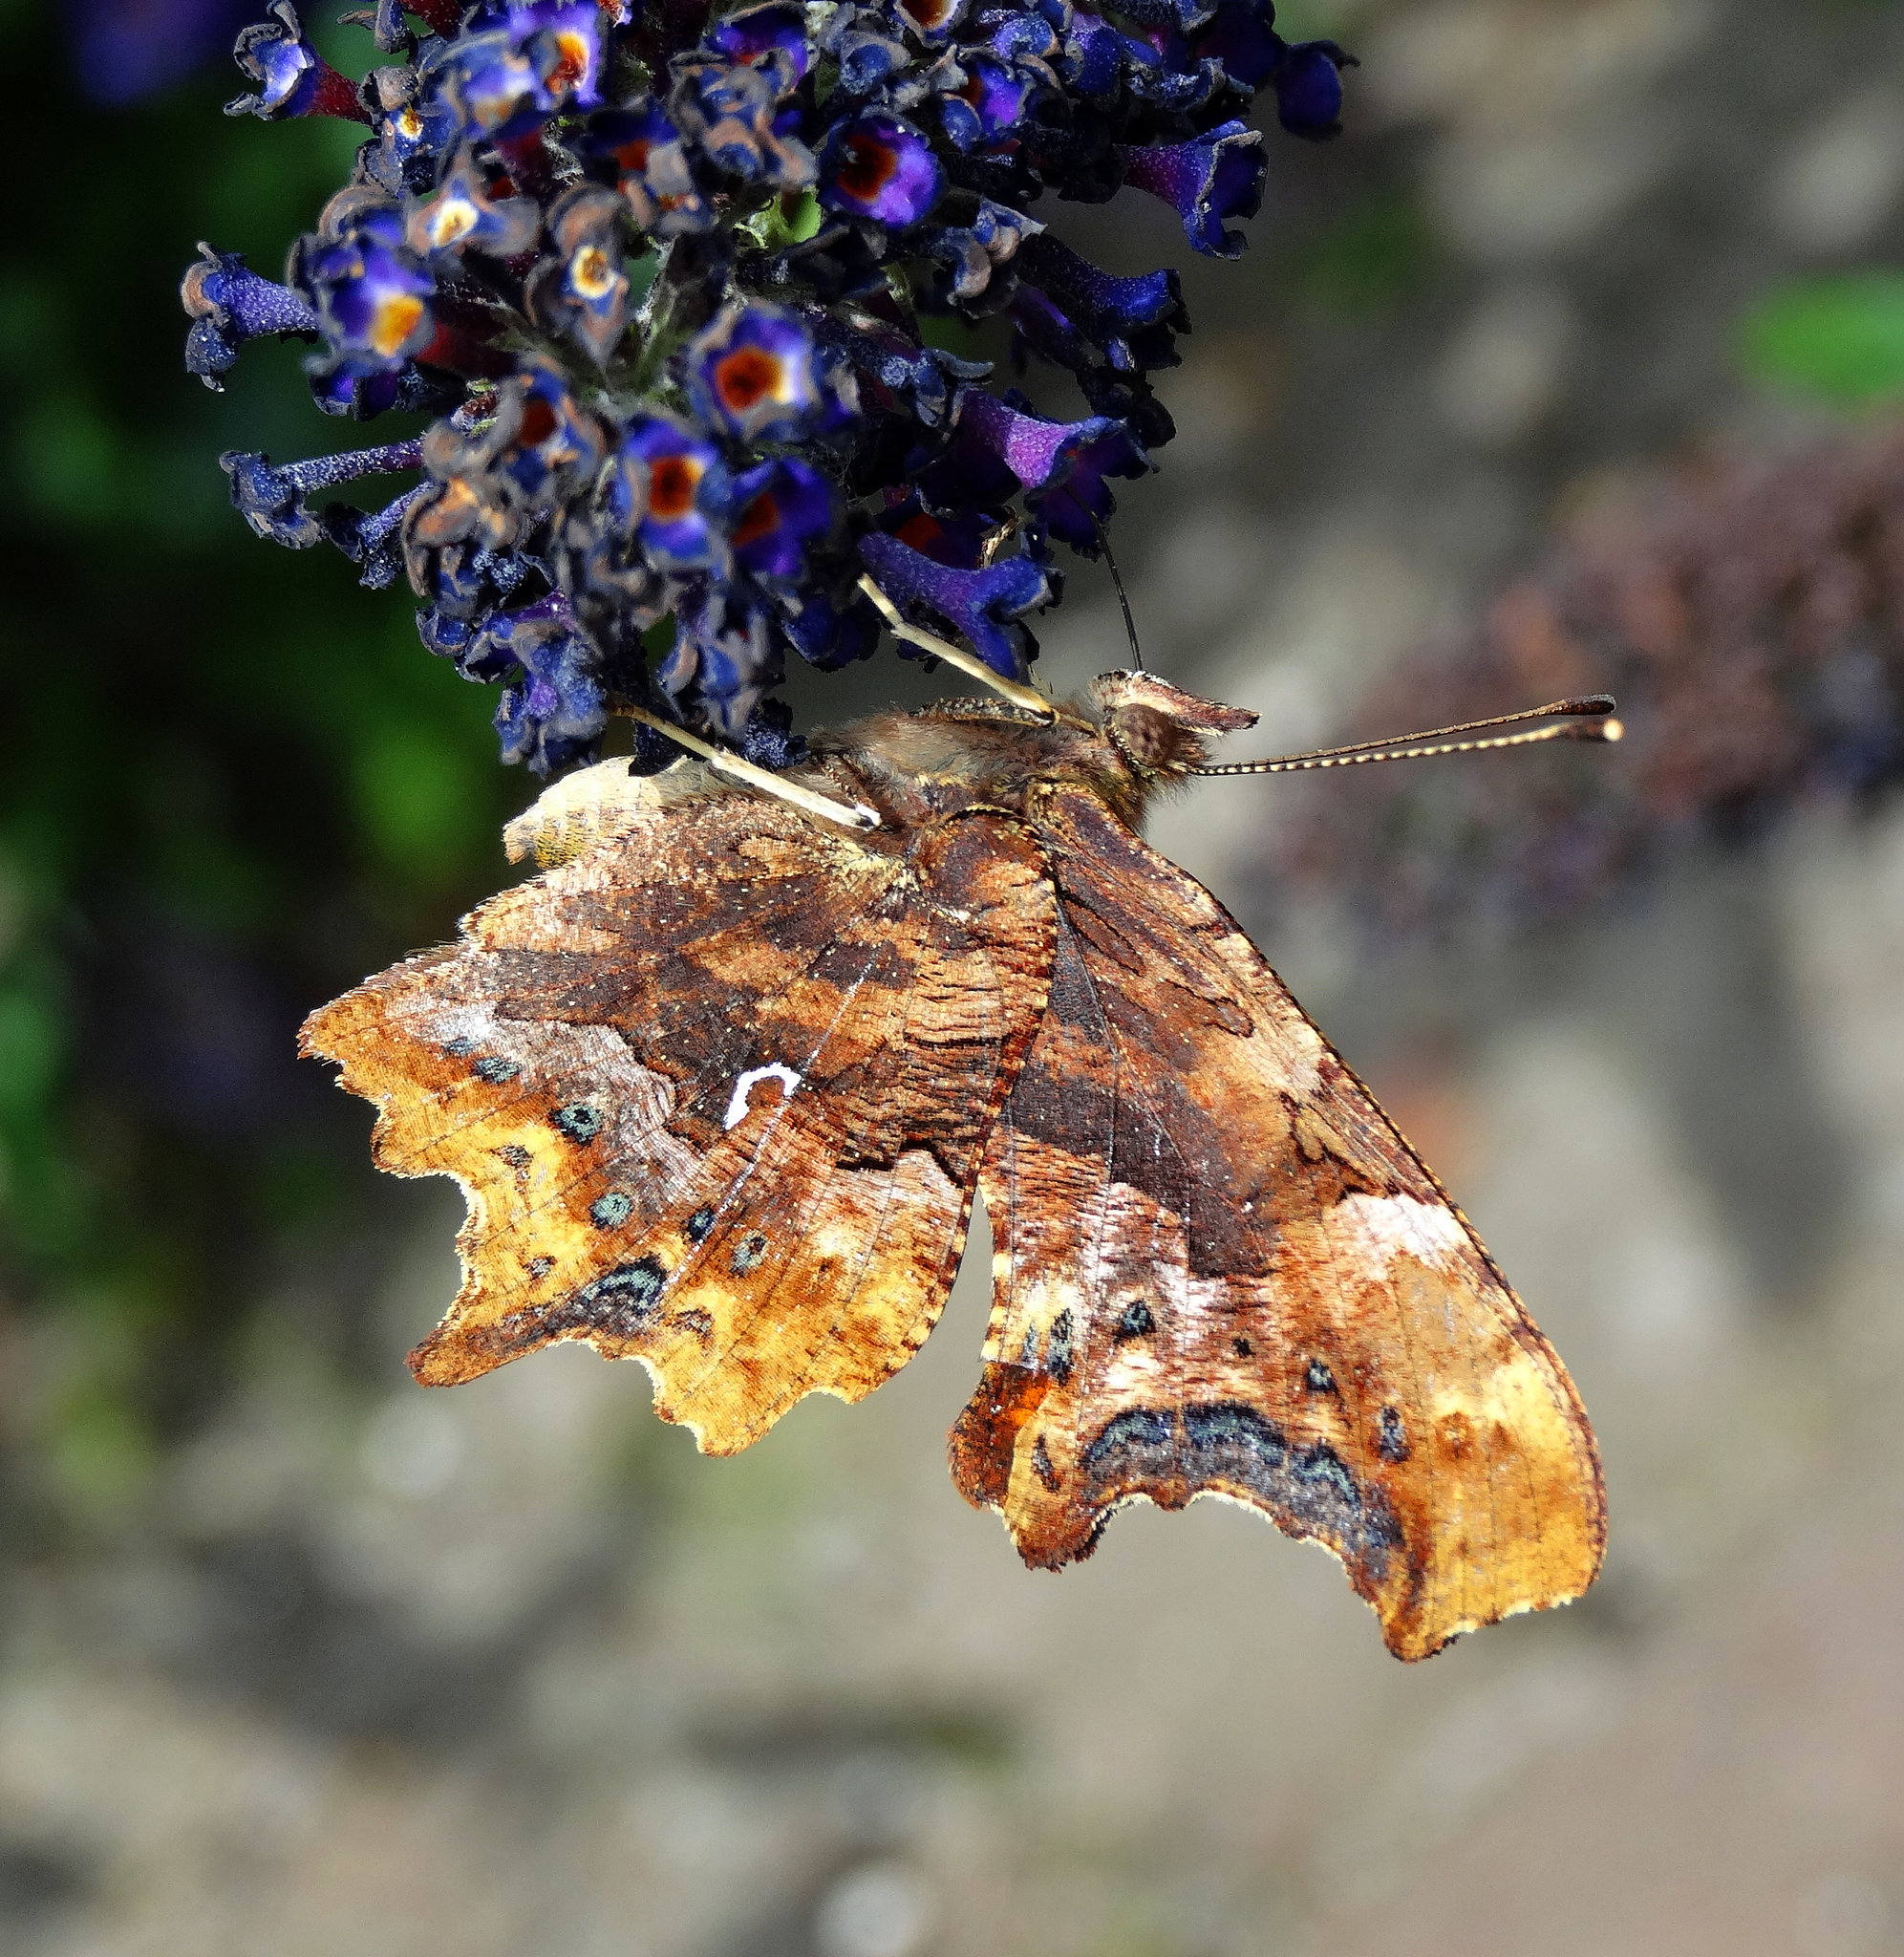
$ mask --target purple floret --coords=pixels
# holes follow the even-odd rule
[[[656,416],[642,418],[631,424],[620,452],[636,464],[645,480],[638,507],[626,490],[613,511],[620,523],[634,529],[649,559],[666,570],[703,569],[721,560],[725,544],[708,512],[718,509],[726,500],[726,475],[717,448],[672,419]]]
[[[506,692],[498,723],[506,757],[553,771],[595,753],[609,700],[671,705],[685,725],[777,767],[802,751],[774,695],[790,648],[824,670],[872,653],[885,630],[861,580],[869,570],[909,614],[970,640],[999,673],[1021,674],[1035,650],[1024,614],[1058,598],[1055,543],[1097,554],[1116,478],[1143,474],[1172,423],[1149,383],[1188,324],[1173,271],[1105,272],[1060,242],[1066,205],[1138,190],[1168,201],[1199,251],[1233,256],[1264,187],[1261,139],[1239,118],[1248,94],[1273,91],[1283,128],[1315,139],[1335,132],[1347,56],[1332,43],[1285,44],[1270,0],[1123,0],[1105,12],[1071,0],[761,0],[721,12],[713,0],[377,0],[347,18],[375,51],[358,82],[316,54],[289,0],[277,0],[235,50],[253,92],[233,107],[267,119],[324,112],[369,124],[349,178],[294,246],[283,285],[209,250],[184,279],[188,367],[216,387],[249,339],[295,334],[317,342],[305,367],[320,408],[355,417],[414,410],[427,431],[415,441],[275,467],[261,454],[227,458],[234,500],[259,533],[294,548],[328,539],[373,587],[407,573],[425,647]],[[1010,359],[1067,370],[1092,413],[1054,421],[999,384],[966,331],[991,320],[1009,336]],[[377,469],[400,480],[370,509],[317,493]]]
[[[828,538],[838,522],[834,494],[824,478],[809,465],[794,458],[775,458],[736,481],[731,542],[736,560],[749,574],[769,583],[793,584],[802,578],[808,568],[809,553]]]
[[[1048,603],[1053,595],[1046,570],[1025,556],[1007,557],[984,568],[963,570],[943,566],[896,538],[876,530],[861,540],[859,555],[873,578],[898,606],[913,613],[928,613],[966,639],[987,665],[1007,677],[1024,679],[1037,644],[1022,621],[1024,614]]]
[[[834,126],[820,153],[818,196],[826,208],[901,227],[912,226],[929,214],[946,190],[945,171],[925,137],[909,123],[884,114],[867,114]]]
[[[1190,142],[1133,147],[1123,151],[1126,182],[1172,204],[1178,211],[1190,244],[1202,253],[1228,258],[1239,256],[1246,244],[1242,232],[1226,230],[1226,220],[1252,217],[1261,205],[1266,169],[1259,134],[1236,120],[1219,125],[1206,137]]]

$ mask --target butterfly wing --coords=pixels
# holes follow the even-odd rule
[[[989,1146],[979,1183],[995,1231],[995,1303],[980,1387],[952,1432],[952,1473],[971,1500],[1000,1509],[1028,1563],[1053,1567],[1089,1554],[1110,1510],[1137,1496],[1174,1508],[1204,1493],[1241,1501],[1337,1553],[1400,1657],[1423,1657],[1465,1629],[1578,1596],[1597,1571],[1605,1527],[1594,1437],[1568,1375],[1459,1212],[1217,901],[1079,788],[1047,790],[1038,820],[1059,888],[1059,920],[1047,1015]]]
[[[305,1049],[342,1064],[342,1086],[378,1104],[374,1159],[398,1175],[452,1174],[468,1196],[460,1296],[410,1363],[425,1384],[455,1384],[555,1340],[578,1340],[648,1365],[663,1416],[691,1425],[705,1452],[738,1452],[808,1391],[857,1399],[904,1365],[934,1323],[960,1257],[979,1151],[1037,1026],[1047,982],[1055,904],[1042,857],[1021,828],[981,814],[930,831],[856,840],[766,800],[736,795],[631,810],[616,832],[472,913],[459,944],[394,966],[310,1017]]]

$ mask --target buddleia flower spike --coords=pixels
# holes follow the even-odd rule
[[[1271,0],[1166,0],[1116,18],[1058,1],[761,0],[733,11],[613,0],[388,0],[349,17],[374,43],[361,80],[321,57],[289,0],[277,0],[234,49],[247,90],[230,109],[267,120],[331,116],[363,127],[352,176],[291,244],[282,282],[211,247],[184,277],[188,367],[215,388],[253,339],[299,339],[316,408],[347,421],[419,413],[422,437],[283,462],[233,443],[232,496],[261,534],[294,548],[330,542],[372,587],[407,582],[425,649],[501,692],[496,723],[505,758],[554,775],[594,759],[610,718],[633,713],[775,773],[805,754],[780,692],[789,656],[833,671],[890,647],[958,666],[1032,713],[1051,711],[1027,682],[1038,649],[1031,619],[1062,598],[1061,552],[1097,557],[1116,508],[1112,484],[1146,476],[1173,429],[1150,384],[1189,325],[1174,271],[1109,274],[1069,249],[1045,213],[1126,191],[1168,203],[1197,251],[1233,257],[1263,194],[1266,139],[1245,119],[1266,93],[1285,132],[1318,140],[1339,128],[1341,49],[1279,36]],[[1034,361],[1076,384],[1073,411],[1042,412],[972,354],[986,323],[1016,369]],[[398,478],[380,504],[361,507],[329,493],[372,473]],[[660,738],[640,744],[640,765],[660,765]]]

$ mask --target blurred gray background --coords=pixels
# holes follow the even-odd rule
[[[946,1478],[942,1438],[973,1383],[986,1308],[982,1228],[942,1325],[906,1374],[858,1408],[809,1400],[746,1456],[711,1462],[651,1417],[642,1372],[563,1347],[444,1395],[414,1388],[400,1360],[454,1291],[455,1191],[358,1176],[344,1203],[243,1268],[228,1363],[127,1478],[89,1477],[34,1423],[85,1355],[84,1316],[12,1312],[3,1347],[16,1493],[0,1696],[0,1948],[67,1957],[1318,1957],[1337,1953],[1877,1957],[1904,1939],[1904,812],[1810,806],[1746,847],[1688,851],[1641,886],[1511,941],[1451,925],[1432,957],[1371,943],[1323,892],[1272,901],[1262,866],[1310,783],[1209,783],[1161,816],[1154,838],[1262,931],[1271,959],[1451,1185],[1572,1370],[1602,1440],[1614,1527],[1605,1578],[1583,1605],[1494,1627],[1418,1667],[1396,1664],[1332,1560],[1230,1507],[1123,1514],[1092,1561],[1059,1576],[1024,1572],[995,1519],[966,1509]],[[1185,265],[1196,333],[1160,389],[1181,426],[1156,479],[1121,489],[1120,552],[1152,666],[1265,715],[1237,755],[1324,740],[1402,654],[1468,623],[1594,486],[1722,441],[1769,455],[1844,425],[1742,375],[1738,320],[1777,281],[1832,266],[1896,264],[1904,244],[1904,9],[1854,0],[1364,0],[1303,12],[1358,53],[1347,137],[1324,150],[1274,145],[1270,197],[1239,266]],[[1080,567],[1045,648],[1047,677],[1069,685],[1125,656],[1102,572]],[[1065,212],[1072,242],[1124,272],[1188,258],[1169,221]],[[412,909],[353,927],[367,965],[443,931]],[[358,1159],[369,1110],[330,1115]],[[1447,764],[1542,769],[1543,753]]]

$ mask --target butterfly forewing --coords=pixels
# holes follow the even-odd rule
[[[345,1086],[378,1103],[376,1161],[397,1174],[451,1173],[465,1187],[464,1283],[446,1320],[411,1358],[425,1383],[451,1385],[554,1340],[584,1339],[608,1355],[640,1357],[656,1378],[658,1411],[690,1425],[710,1452],[744,1448],[807,1391],[859,1398],[904,1364],[934,1323],[961,1253],[978,1152],[1037,1026],[1048,981],[1054,900],[1043,858],[1019,827],[980,813],[909,836],[859,842],[768,801],[731,796],[632,814],[619,832],[473,913],[458,946],[395,966],[311,1017],[306,1048],[343,1064]]]
[[[1604,1535],[1598,1459],[1572,1382],[1463,1217],[1219,904],[1079,787],[1045,790],[1036,824],[1059,884],[1059,918],[1047,1013],[987,1151],[980,1183],[995,1232],[995,1304],[980,1387],[953,1431],[952,1472],[971,1499],[1001,1510],[1027,1561],[1052,1567],[1089,1554],[1109,1512],[1136,1496],[1174,1508],[1204,1493],[1243,1501],[1337,1553],[1401,1657],[1423,1657],[1465,1629],[1579,1595],[1597,1569]]]

